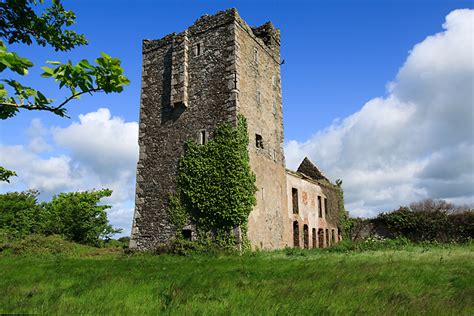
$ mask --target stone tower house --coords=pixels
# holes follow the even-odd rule
[[[329,235],[338,236],[334,187],[306,158],[297,172],[286,170],[283,148],[283,124],[280,70],[280,32],[269,22],[259,27],[250,27],[240,17],[234,8],[211,15],[203,16],[187,29],[179,34],[172,33],[159,40],[143,40],[143,61],[139,137],[140,152],[137,170],[136,203],[130,247],[141,249],[151,249],[160,244],[169,242],[176,235],[176,229],[169,221],[167,213],[169,193],[175,193],[178,162],[187,140],[193,139],[198,143],[206,143],[217,126],[227,121],[236,123],[238,113],[247,117],[249,140],[248,150],[251,168],[256,175],[257,203],[249,217],[248,224],[248,237],[253,248],[277,249],[287,246],[326,246],[330,244]]]
[[[175,192],[178,161],[184,150],[186,140],[194,139],[199,143],[205,143],[217,126],[226,121],[236,122],[239,112],[247,118],[250,141],[249,149],[250,165],[257,178],[257,204],[249,218],[248,237],[254,246],[269,248],[279,248],[284,246],[283,237],[286,229],[283,218],[287,203],[285,164],[283,150],[283,136],[282,103],[280,77],[280,32],[269,22],[257,28],[249,27],[240,17],[234,8],[212,15],[203,16],[187,29],[179,34],[172,33],[159,40],[144,40],[143,45],[143,61],[139,137],[140,152],[137,170],[136,205],[131,246],[141,249],[149,249],[160,243],[165,243],[176,234],[175,229],[167,219],[168,195]]]

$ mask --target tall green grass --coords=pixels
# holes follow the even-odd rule
[[[332,314],[411,315],[415,314],[438,315],[473,315],[474,279],[474,257],[472,245],[460,246],[420,246],[406,245],[397,249],[374,250],[328,250],[257,252],[241,255],[192,255],[183,257],[167,255],[119,255],[95,256],[87,252],[67,256],[27,254],[19,255],[5,254],[0,256],[0,313],[89,314],[204,314],[219,315]]]

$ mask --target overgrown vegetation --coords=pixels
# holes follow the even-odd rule
[[[438,242],[442,243],[457,242],[468,242],[474,238],[474,214],[473,210],[466,206],[457,206],[442,200],[436,200],[429,199],[414,203],[407,207],[401,207],[395,211],[379,214],[375,219],[353,219],[354,225],[351,234],[353,239],[362,239],[375,234],[390,238],[405,238],[411,241],[418,242]]]
[[[21,57],[13,51],[6,45],[15,44],[31,45],[35,43],[40,46],[50,46],[57,51],[68,51],[77,47],[88,44],[85,35],[76,33],[71,27],[76,23],[76,16],[73,11],[65,9],[60,0],[52,0],[50,6],[44,7],[44,0],[1,0],[0,6],[0,121],[16,116],[21,111],[47,111],[62,117],[68,117],[66,106],[83,95],[100,92],[109,93],[118,93],[123,91],[124,87],[130,83],[129,79],[123,75],[123,71],[120,60],[103,53],[96,60],[94,65],[84,58],[75,65],[70,61],[63,63],[56,61],[47,61],[52,67],[42,67],[42,77],[51,78],[59,85],[59,89],[65,88],[70,91],[62,102],[46,96],[40,91],[32,87],[24,85],[14,78],[18,75],[26,76],[34,65],[28,58]],[[9,182],[10,177],[17,176],[16,172],[0,166],[0,181]]]
[[[37,240],[14,246],[18,253],[4,251],[0,256],[0,313],[79,314],[197,314],[212,315],[217,314],[242,315],[294,314],[313,315],[317,314],[414,315],[420,314],[437,315],[473,315],[474,251],[472,244],[458,245],[417,245],[409,242],[404,245],[400,239],[395,250],[387,245],[393,241],[383,240],[357,243],[356,249],[350,249],[349,242],[334,248],[305,250],[290,249],[271,252],[251,252],[240,255],[216,253],[212,255],[190,254],[186,257],[166,255],[154,256],[144,253],[124,255],[113,249],[101,249],[67,243],[51,235],[47,243]],[[53,249],[43,255],[39,250],[42,243]],[[371,244],[374,250],[364,250],[362,244]],[[62,247],[66,254],[56,251]]]
[[[53,197],[51,201],[38,203],[38,191],[14,192],[0,194],[0,230],[11,239],[21,239],[33,234],[48,235],[61,235],[67,240],[94,246],[98,246],[113,235],[121,231],[112,227],[108,221],[106,211],[111,206],[99,204],[100,200],[111,195],[113,191],[105,189],[104,190],[63,193]]]
[[[350,238],[350,232],[352,228],[353,224],[353,222],[349,216],[349,213],[345,210],[344,201],[344,192],[342,186],[342,182],[341,178],[336,180],[337,194],[338,213],[339,219],[339,226],[341,230],[343,240],[351,239]]]
[[[205,145],[199,145],[192,141],[187,142],[185,154],[181,158],[179,164],[177,195],[170,196],[169,205],[169,216],[172,223],[176,226],[179,234],[182,227],[189,223],[193,223],[196,227],[198,232],[198,239],[212,239],[216,243],[224,246],[235,245],[233,229],[239,228],[245,231],[249,214],[256,202],[255,193],[257,189],[255,185],[255,176],[250,169],[248,151],[248,138],[246,118],[239,114],[236,128],[227,122],[219,126],[214,132],[213,138]],[[243,238],[247,237],[242,233]]]

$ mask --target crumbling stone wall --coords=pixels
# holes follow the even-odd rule
[[[247,118],[250,141],[249,146],[249,155],[251,168],[256,175],[256,184],[258,191],[256,195],[257,203],[249,217],[248,230],[248,236],[253,249],[277,249],[285,246],[285,235],[291,230],[291,226],[284,220],[287,202],[286,190],[285,161],[283,149],[283,121],[280,70],[280,33],[270,22],[256,28],[251,28],[237,15],[235,24],[236,44],[236,59],[238,98],[238,112],[243,114]],[[257,136],[261,136],[261,144],[257,144]]]
[[[137,171],[136,204],[130,247],[148,249],[171,240],[176,232],[167,215],[168,195],[176,191],[177,166],[187,140],[194,139],[198,142],[206,138],[212,138],[212,132],[217,126],[226,121],[236,122],[238,112],[247,118],[250,139],[249,152],[251,168],[256,173],[258,189],[256,209],[250,214],[248,235],[253,247],[278,248],[283,246],[284,227],[282,217],[286,210],[286,185],[283,148],[283,124],[282,120],[279,54],[280,49],[279,32],[269,23],[253,29],[242,20],[234,8],[212,16],[204,15],[186,30],[178,34],[173,33],[159,40],[144,40],[143,45],[143,61],[139,137],[140,153]],[[256,148],[255,134],[262,135],[262,148]]]
[[[333,244],[332,240],[332,230],[335,234],[335,243],[340,240],[340,230],[338,202],[337,187],[329,182],[326,178],[317,180],[299,172],[288,170],[287,171],[288,208],[287,215],[285,219],[288,224],[298,222],[299,231],[302,231],[304,225],[308,225],[309,229],[309,240],[315,241],[309,245],[310,248],[323,247],[327,247]],[[295,247],[293,228],[285,237],[285,241],[288,247]],[[293,190],[296,190],[297,198],[298,211],[294,212],[294,202],[292,198]],[[321,216],[319,216],[319,208],[318,197],[321,197]],[[299,239],[299,247],[304,244],[301,233]],[[329,236],[325,233],[329,231]],[[327,215],[325,210],[327,206]],[[316,233],[316,236],[312,235]]]

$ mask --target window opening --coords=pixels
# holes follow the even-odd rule
[[[292,188],[292,198],[293,214],[298,214],[299,210],[298,201],[298,190],[296,188]]]
[[[201,43],[197,43],[194,47],[194,52],[195,56],[197,56],[201,55],[202,51],[202,47]]]
[[[257,134],[256,135],[256,147],[259,148],[263,149],[264,147],[263,143],[263,139],[261,135]]]
[[[322,203],[321,196],[318,196],[318,210],[319,218],[320,218],[324,217],[322,215]]]
[[[328,202],[326,197],[324,200],[325,217],[326,216],[327,218],[328,214],[328,206],[327,204]]]
[[[199,144],[203,145],[206,144],[207,141],[206,136],[206,132],[207,131],[204,130],[200,131],[199,138]]]

